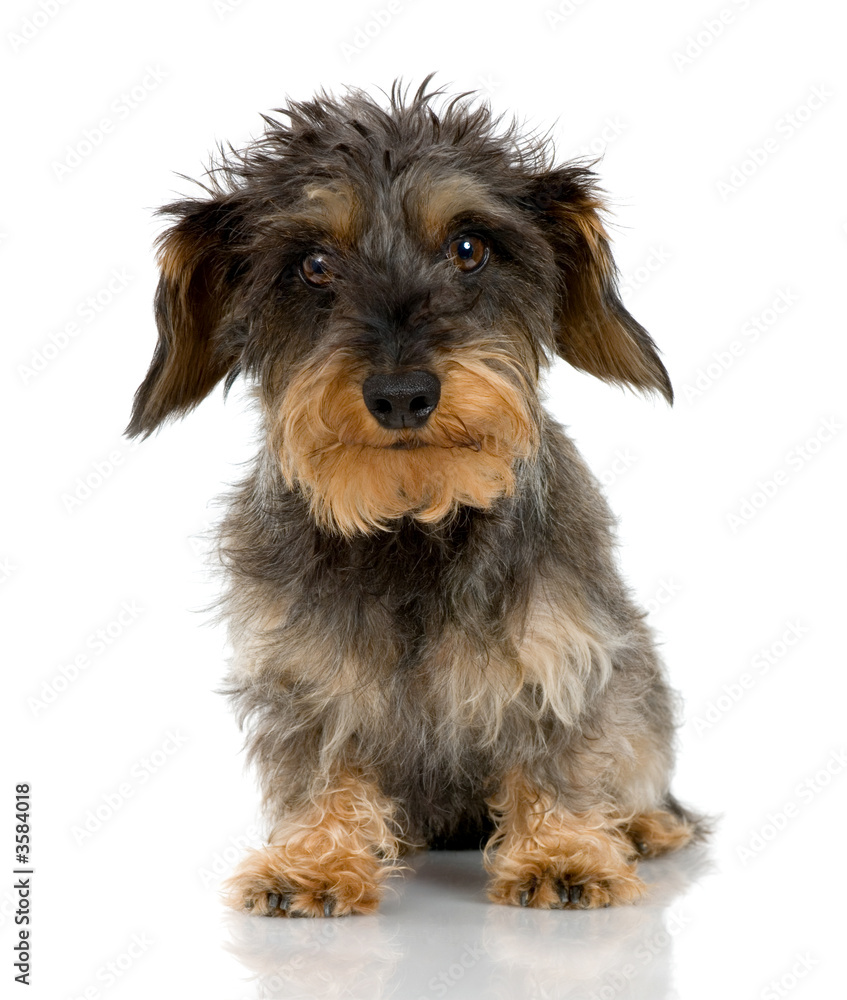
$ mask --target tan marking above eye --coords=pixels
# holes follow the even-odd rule
[[[321,253],[313,253],[303,258],[300,267],[300,272],[303,278],[308,284],[319,287],[323,287],[331,283],[334,277],[326,255]]]
[[[462,273],[469,273],[480,269],[487,261],[489,254],[489,248],[487,242],[477,235],[463,235],[451,240],[448,249],[448,258]]]

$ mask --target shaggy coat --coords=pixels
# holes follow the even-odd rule
[[[395,86],[384,106],[360,91],[291,104],[245,152],[230,150],[208,174],[203,196],[162,209],[174,222],[161,238],[156,313],[160,338],[149,373],[137,393],[129,434],[144,435],[196,405],[220,382],[244,375],[253,387],[264,434],[253,469],[234,494],[221,529],[221,556],[228,575],[222,607],[235,650],[228,688],[260,777],[271,828],[268,846],[247,858],[230,883],[231,905],[268,915],[365,913],[377,906],[383,881],[410,847],[486,844],[492,900],[544,907],[598,906],[634,900],[641,891],[634,858],[680,847],[695,833],[696,823],[670,796],[674,707],[649,631],[615,568],[612,518],[594,476],[539,401],[539,378],[555,356],[603,379],[672,398],[671,383],[649,336],[621,304],[595,176],[583,162],[554,166],[547,143],[526,138],[465,96],[447,102],[425,84],[413,95]],[[362,394],[367,379],[424,372],[441,397],[420,402],[413,421],[390,427]]]

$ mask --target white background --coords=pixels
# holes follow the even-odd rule
[[[4,283],[2,608],[6,683],[0,822],[0,975],[4,996],[26,989],[13,983],[13,785],[26,780],[34,790],[33,997],[48,998],[327,996],[820,997],[843,989],[845,763],[844,700],[844,295],[847,210],[845,187],[843,14],[835,3],[571,0],[492,5],[414,0],[310,4],[77,0],[14,1],[3,8],[3,192],[0,262]],[[644,868],[655,894],[640,908],[594,914],[508,912],[486,905],[468,861],[432,860],[380,917],[334,922],[228,920],[218,899],[218,882],[256,828],[258,797],[240,756],[241,739],[224,699],[213,693],[225,671],[225,635],[202,624],[217,585],[205,571],[203,533],[218,517],[211,503],[253,454],[252,421],[239,389],[224,403],[218,390],[190,418],[136,447],[120,436],[156,341],[152,318],[154,207],[191,188],[175,174],[199,175],[218,140],[242,144],[262,129],[258,113],[345,84],[387,87],[398,74],[416,83],[432,69],[454,90],[478,89],[496,108],[553,131],[560,157],[606,151],[599,170],[614,203],[616,252],[627,305],[658,341],[678,395],[673,410],[558,367],[549,379],[549,407],[569,427],[621,516],[622,566],[651,617],[686,709],[676,787],[679,796],[722,818],[707,854]]]

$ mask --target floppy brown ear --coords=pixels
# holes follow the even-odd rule
[[[544,220],[562,275],[562,290],[556,335],[556,348],[559,354],[573,366],[607,381],[628,385],[642,391],[661,393],[669,403],[673,403],[673,392],[668,374],[648,333],[623,306],[617,289],[617,272],[601,216],[603,204],[596,187],[596,176],[589,168],[577,164],[550,171],[534,178],[531,201]]]
[[[184,201],[165,206],[159,213],[179,218],[158,240],[158,258],[161,274],[155,298],[155,315],[160,337],[148,372],[136,393],[130,422],[126,431],[128,436],[148,435],[169,417],[183,415],[197,404],[237,365],[240,349],[234,306],[238,287],[246,269],[245,255],[237,248],[243,219],[238,201],[225,197],[211,201]]]

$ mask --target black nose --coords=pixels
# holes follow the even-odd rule
[[[382,426],[393,429],[422,427],[436,407],[440,398],[440,382],[436,376],[426,371],[414,371],[407,373],[369,376],[363,384],[363,396],[367,408]]]

